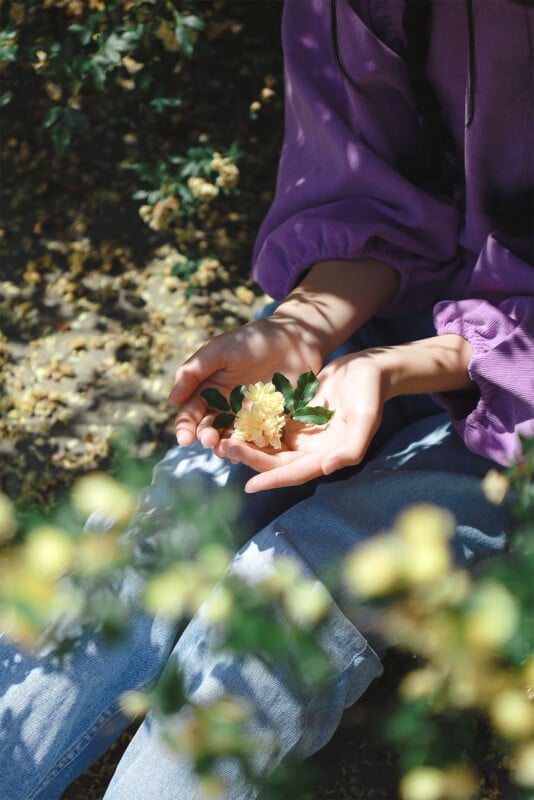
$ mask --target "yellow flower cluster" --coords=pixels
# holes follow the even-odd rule
[[[176,37],[175,27],[169,20],[162,20],[159,26],[154,32],[155,36],[162,42],[166,50],[173,52],[179,51],[180,47],[179,43]]]
[[[210,165],[213,170],[219,174],[216,180],[216,186],[228,189],[233,188],[237,185],[239,178],[239,168],[233,163],[229,157],[224,157],[219,153],[215,152]]]
[[[203,201],[209,201],[215,198],[219,193],[219,187],[213,184],[201,177],[196,176],[192,176],[188,179],[187,184],[194,197]]]
[[[216,278],[225,279],[227,276],[227,272],[218,260],[214,258],[203,258],[200,262],[196,271],[191,275],[189,280],[191,285],[204,288],[214,281]]]
[[[234,426],[234,433],[238,438],[252,442],[260,448],[270,446],[276,449],[281,449],[281,438],[285,423],[283,395],[277,391],[273,383],[258,382],[248,386],[245,392],[245,399],[249,401],[249,407],[241,409],[236,416]]]
[[[355,550],[348,556],[346,564],[346,579],[350,588],[359,596],[383,596],[402,587],[428,585],[447,574],[451,566],[451,553],[449,541],[454,531],[454,521],[451,514],[445,510],[429,504],[420,504],[405,511],[398,517],[394,531],[377,535]]]
[[[139,210],[139,215],[148,226],[155,231],[167,229],[169,225],[170,220],[175,216],[179,209],[179,201],[174,196],[169,195],[156,203],[154,206],[148,205],[142,205]]]

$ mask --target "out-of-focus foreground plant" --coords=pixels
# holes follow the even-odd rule
[[[128,623],[142,606],[146,613],[162,615],[178,623],[198,612],[221,631],[221,646],[285,664],[297,688],[318,691],[329,672],[328,661],[319,645],[321,623],[328,611],[328,597],[321,585],[302,576],[297,565],[287,559],[264,580],[251,584],[228,572],[240,503],[230,491],[207,495],[193,485],[170,486],[162,493],[162,473],[154,489],[145,490],[135,515],[135,493],[108,475],[95,472],[75,483],[69,500],[50,522],[25,517],[17,530],[17,514],[8,498],[0,495],[0,529],[3,545],[0,567],[0,625],[25,648],[54,647],[59,654],[74,645],[88,627],[109,639],[128,634]],[[510,556],[491,564],[475,575],[454,566],[448,542],[455,526],[450,512],[425,504],[405,509],[390,532],[379,534],[346,559],[345,582],[358,601],[379,605],[378,626],[386,638],[417,657],[417,667],[406,674],[400,685],[399,707],[389,723],[389,734],[399,751],[403,777],[399,788],[402,800],[467,800],[481,795],[475,752],[479,734],[507,762],[515,799],[532,797],[534,740],[533,551],[534,443],[525,442],[526,461],[505,474],[489,473],[482,486],[488,498],[498,504],[510,493],[518,519]],[[190,723],[176,732],[172,716],[185,702],[180,673],[170,668],[155,690],[129,693],[123,699],[124,710],[133,716],[152,710],[160,719],[169,748],[189,752],[208,791],[219,791],[214,768],[221,757],[237,758],[245,777],[278,799],[295,790],[291,774],[278,773],[269,781],[255,771],[255,753],[246,734],[248,710],[237,698],[226,697],[211,707],[191,706]],[[135,591],[121,592],[133,574]]]
[[[463,800],[482,796],[477,757],[481,741],[501,756],[508,769],[514,800],[534,797],[534,441],[524,442],[525,461],[502,474],[492,470],[483,481],[483,489],[489,501],[500,505],[509,494],[517,522],[509,556],[489,563],[473,575],[453,564],[449,542],[454,529],[454,520],[448,512],[433,506],[415,506],[402,512],[393,530],[376,536],[347,559],[345,575],[347,584],[358,600],[380,606],[379,625],[386,639],[417,656],[417,666],[406,674],[399,688],[399,705],[389,724],[389,736],[396,746],[404,776],[399,787],[403,800]]]
[[[268,663],[284,663],[295,691],[319,691],[329,674],[330,664],[318,642],[321,624],[328,611],[328,596],[321,584],[302,575],[297,562],[282,558],[270,575],[254,583],[228,571],[235,540],[240,503],[232,491],[206,492],[184,479],[178,488],[160,468],[157,483],[139,494],[127,486],[133,476],[138,484],[140,475],[132,475],[127,463],[120,463],[122,482],[104,473],[92,473],[78,479],[69,496],[51,520],[44,521],[38,511],[18,513],[10,500],[0,492],[0,629],[23,650],[46,652],[60,659],[81,642],[86,632],[96,633],[110,643],[128,634],[130,622],[141,612],[166,618],[180,627],[196,613],[221,631],[220,646],[239,654],[253,654]],[[178,667],[170,665],[157,685],[147,692],[128,692],[122,699],[124,712],[134,718],[151,711],[161,720],[163,736],[171,751],[188,753],[207,792],[215,795],[222,787],[214,772],[220,758],[236,759],[245,778],[275,800],[293,797],[300,778],[296,770],[281,769],[266,777],[256,766],[258,754],[245,730],[250,711],[241,699],[229,696],[208,707],[189,703],[190,719],[178,732],[173,716],[187,701]]]

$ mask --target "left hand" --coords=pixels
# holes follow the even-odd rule
[[[322,369],[318,376],[320,385],[312,404],[336,409],[330,421],[325,426],[305,425],[288,420],[285,430],[281,450],[260,450],[252,444],[233,437],[221,440],[215,449],[217,455],[246,464],[258,473],[247,482],[245,489],[249,493],[286,486],[298,485],[347,466],[358,464],[364,458],[371,440],[380,425],[387,388],[386,372],[382,368],[379,350],[369,350],[336,358]]]

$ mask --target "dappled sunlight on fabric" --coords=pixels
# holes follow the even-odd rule
[[[420,452],[436,446],[443,443],[451,434],[450,422],[446,423],[438,427],[418,441],[410,443],[406,448],[391,456],[386,457],[386,462],[393,461],[395,465],[395,468],[399,468],[418,455]]]
[[[308,49],[318,50],[320,46],[316,38],[310,34],[305,34],[300,37],[300,42],[301,40],[302,45]]]
[[[325,124],[331,122],[332,118],[332,113],[330,108],[325,104],[319,102],[314,105],[314,112],[318,119],[320,123]]]
[[[356,172],[360,168],[362,161],[362,157],[361,146],[360,146],[353,142],[349,142],[347,145],[347,158],[348,164],[351,170]]]

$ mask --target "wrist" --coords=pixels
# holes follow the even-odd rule
[[[399,279],[398,272],[385,263],[369,258],[363,258],[353,261],[325,261],[316,263],[301,282],[276,309],[275,315],[290,317],[296,321],[313,346],[317,348],[323,361],[356,330],[366,322],[391,300],[397,290]]]
[[[461,336],[454,334],[448,334],[377,350],[376,355],[382,375],[382,382],[385,400],[398,396],[410,394],[454,391],[474,388],[474,384],[469,375],[468,369],[472,351],[470,343]]]

